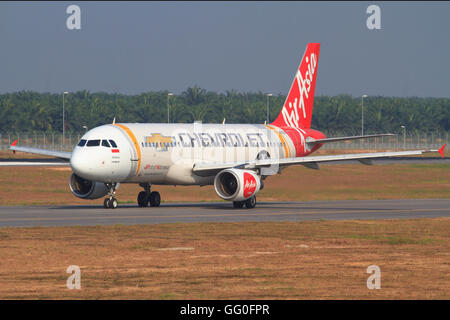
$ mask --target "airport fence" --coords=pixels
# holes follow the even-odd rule
[[[325,144],[322,148],[327,149],[350,149],[373,150],[398,150],[424,148],[428,149],[441,147],[445,143],[449,144],[449,132],[406,133],[393,136],[373,138],[361,140],[357,140],[343,141]],[[19,145],[52,150],[71,151],[78,142],[83,134],[79,133],[66,133],[63,140],[62,133],[33,132],[35,133],[4,133],[0,134],[0,150],[7,150],[13,141],[17,139]],[[347,136],[358,135],[361,132],[324,132],[327,137]],[[369,131],[364,134],[372,134]]]
[[[328,149],[350,149],[373,150],[399,150],[422,149],[433,149],[440,148],[444,143],[448,144],[450,135],[449,132],[441,132],[437,131],[435,132],[420,132],[402,133],[391,136],[379,137],[366,139],[342,141],[326,144],[321,148]],[[325,134],[329,137],[361,135],[361,132],[341,133],[333,133],[329,134]],[[367,132],[366,135],[375,134]]]
[[[62,133],[33,132],[35,133],[6,133],[0,134],[0,150],[6,150],[17,138],[18,142],[18,145],[51,150],[66,151],[72,151],[74,147],[78,142],[83,134],[76,134],[70,133],[65,135],[64,139]]]

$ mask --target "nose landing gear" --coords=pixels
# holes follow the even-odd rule
[[[151,188],[151,184],[141,184],[139,185],[145,189],[145,191],[141,191],[138,195],[137,201],[139,207],[146,207],[150,204],[151,207],[156,207],[160,206],[160,202],[161,198],[159,192],[156,191],[150,192]]]
[[[104,208],[114,209],[118,207],[118,202],[116,198],[113,196],[115,195],[116,183],[107,183],[106,185],[109,190],[109,194],[108,192],[109,197],[104,200]]]
[[[118,207],[118,203],[117,199],[113,198],[109,199],[111,198],[106,198],[104,201],[104,208],[107,208],[114,209]]]

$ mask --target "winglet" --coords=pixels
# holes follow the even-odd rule
[[[10,145],[12,146],[16,146],[16,145],[18,141],[17,139]]]
[[[444,158],[444,150],[446,146],[446,144],[444,144],[438,151],[441,155],[442,158]]]

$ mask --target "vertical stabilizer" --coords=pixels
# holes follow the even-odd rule
[[[295,76],[289,92],[280,113],[277,118],[272,124],[281,127],[285,126],[309,129],[311,124],[311,120],[313,108],[313,104],[315,89],[320,48],[320,43],[309,43],[307,47]]]

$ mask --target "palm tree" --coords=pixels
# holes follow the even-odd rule
[[[182,95],[188,105],[196,105],[201,103],[204,99],[204,95],[205,95],[207,90],[199,88],[196,84],[193,88],[192,86],[182,93]]]

